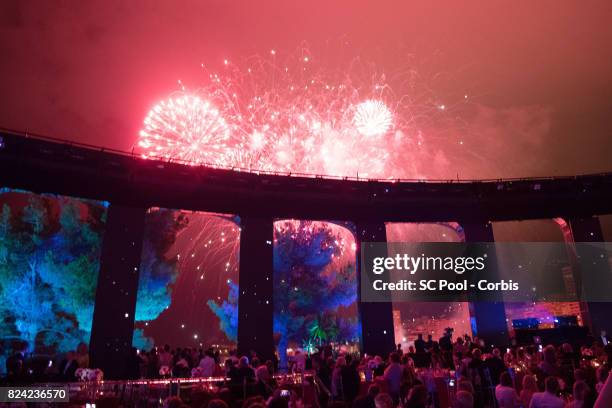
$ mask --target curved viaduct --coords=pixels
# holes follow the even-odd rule
[[[241,217],[239,326],[238,347],[244,351],[255,349],[266,359],[273,353],[272,322],[272,303],[263,301],[273,297],[272,278],[272,224],[275,219],[292,218],[352,222],[356,227],[356,239],[361,242],[386,240],[385,222],[452,222],[460,225],[467,241],[494,241],[490,221],[552,218],[564,220],[569,229],[567,233],[576,241],[602,241],[603,237],[597,216],[612,213],[612,173],[569,177],[476,181],[453,181],[359,180],[309,176],[253,173],[142,159],[122,152],[8,131],[0,131],[0,187],[12,188],[108,201],[110,205],[102,253],[91,342],[93,364],[103,369],[108,378],[118,377],[123,355],[131,346],[145,212],[150,206],[237,214]],[[391,303],[360,303],[363,350],[371,354],[382,353],[393,347],[394,338]],[[478,334],[500,344],[507,339],[504,303],[472,304],[473,316]],[[608,303],[587,305],[592,331],[604,328],[612,329],[606,318],[612,310]]]

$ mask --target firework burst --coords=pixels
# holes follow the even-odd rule
[[[393,121],[392,114],[387,106],[381,100],[367,100],[356,105],[353,123],[357,130],[364,136],[369,137],[381,136],[387,133],[391,128]]]
[[[198,96],[188,95],[183,95],[160,102],[151,110],[144,121],[144,127],[140,133],[139,147],[143,149],[143,157],[150,158],[180,159],[193,164],[221,164],[219,160],[230,138],[230,129],[224,117],[214,105]]]
[[[212,71],[203,65],[204,79],[199,87],[189,90],[179,80],[180,90],[166,101],[154,107],[147,116],[138,144],[143,157],[184,160],[194,163],[253,171],[259,170],[339,176],[390,178],[421,175],[423,171],[420,167],[430,164],[435,153],[428,147],[422,129],[430,125],[434,119],[442,126],[446,117],[455,117],[451,104],[441,104],[425,92],[412,92],[416,82],[414,72],[394,75],[394,83],[409,93],[398,96],[393,92],[386,76],[371,65],[353,61],[336,69],[328,69],[316,64],[315,59],[304,49],[282,61],[275,50],[269,58],[253,57],[237,65],[225,59],[220,70]]]

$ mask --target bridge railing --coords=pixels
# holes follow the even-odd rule
[[[463,183],[486,182],[502,182],[550,180],[561,178],[570,178],[578,176],[540,177],[504,178],[463,179],[459,178],[453,179],[437,179],[399,178],[393,177],[383,178],[361,177],[359,175],[353,176],[344,176],[298,172],[293,172],[248,168],[237,166],[227,166],[211,163],[204,163],[191,161],[178,158],[163,158],[159,157],[151,158],[145,158],[140,154],[134,151],[128,151],[58,138],[39,134],[0,127],[0,148],[3,144],[1,139],[3,134],[7,136],[16,136],[50,142],[68,147],[75,147],[100,152],[104,152],[137,159],[144,159],[158,162],[180,164],[195,167],[209,168],[266,175],[329,179],[334,180],[338,180],[359,181],[364,182],[368,181],[400,183],[406,182],[417,183]],[[598,174],[589,174],[590,177]],[[599,173],[605,175],[610,173]]]

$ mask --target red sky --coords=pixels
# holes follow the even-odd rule
[[[133,145],[143,118],[154,103],[175,90],[177,78],[196,86],[201,77],[200,63],[215,64],[226,58],[236,60],[275,49],[291,53],[305,41],[322,60],[336,53],[330,44],[346,42],[343,53],[361,56],[383,68],[396,68],[397,61],[410,60],[426,78],[439,78],[428,85],[441,101],[469,93],[473,107],[460,119],[468,124],[469,134],[434,140],[435,161],[427,160],[430,166],[408,167],[406,176],[447,177],[501,177],[568,174],[612,170],[612,1],[463,2],[409,1],[245,1],[121,1],[115,0],[34,2],[0,1],[0,126],[127,150]],[[465,145],[455,146],[457,139],[465,139]]]

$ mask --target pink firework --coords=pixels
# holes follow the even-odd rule
[[[355,108],[354,125],[361,134],[368,137],[382,136],[388,132],[392,126],[393,120],[392,114],[388,107],[381,100],[370,100],[372,99],[359,103]]]
[[[339,176],[387,178],[419,176],[422,165],[430,165],[434,152],[429,149],[423,136],[422,126],[430,126],[432,117],[451,114],[450,105],[440,110],[438,102],[417,92],[398,96],[393,92],[384,75],[368,64],[356,62],[330,70],[317,65],[314,57],[303,50],[281,62],[279,52],[271,52],[272,58],[251,57],[239,66],[224,59],[221,69],[213,72],[202,66],[206,74],[203,83],[193,90],[187,90],[182,83],[180,93],[157,105],[147,116],[138,145],[144,158],[182,159],[192,163],[254,171],[261,170]],[[406,82],[398,75],[400,85],[414,82],[411,77]]]
[[[143,150],[143,158],[154,158],[177,159],[193,164],[223,164],[222,155],[226,148],[230,137],[230,129],[225,119],[216,107],[208,101],[192,95],[183,95],[161,102],[152,109],[144,120],[144,127],[140,133],[139,147]]]

